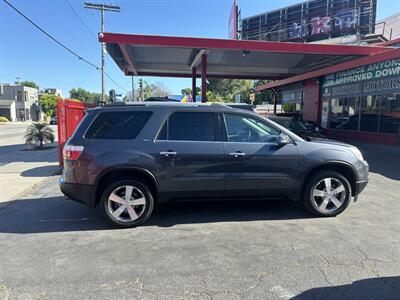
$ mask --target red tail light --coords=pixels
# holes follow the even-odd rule
[[[84,148],[83,146],[65,145],[63,149],[63,158],[66,160],[77,160],[82,152]]]

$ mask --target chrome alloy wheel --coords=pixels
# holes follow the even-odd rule
[[[137,188],[133,186],[127,185],[125,186],[121,186],[113,190],[109,196],[107,201],[107,205],[108,211],[110,216],[121,222],[131,222],[137,220],[143,213],[146,207],[146,200],[144,194]]]
[[[346,190],[344,185],[339,179],[329,177],[321,180],[313,187],[311,195],[311,200],[314,204],[317,210],[318,210],[322,213],[331,213],[335,211],[341,207],[344,203],[346,199]]]

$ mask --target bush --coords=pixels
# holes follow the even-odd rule
[[[0,116],[0,122],[9,122],[8,118],[3,116]]]

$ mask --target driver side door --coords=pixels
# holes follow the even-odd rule
[[[276,192],[294,189],[298,166],[298,154],[296,146],[293,142],[282,146],[277,143],[279,136],[281,132],[266,121],[251,115],[236,113],[224,113],[222,118],[224,139],[225,165],[225,196],[230,197],[253,196],[264,196]]]

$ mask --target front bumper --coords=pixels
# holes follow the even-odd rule
[[[76,184],[68,183],[64,182],[63,178],[61,177],[59,181],[60,190],[65,196],[74,201],[76,201],[85,205],[89,207],[95,207],[96,205],[96,186],[94,185]]]
[[[358,181],[355,183],[354,200],[355,201],[357,201],[357,198],[360,193],[364,190],[368,183],[369,170],[369,166],[367,162],[363,160],[364,161],[361,161],[359,168],[357,168]]]
[[[364,190],[368,183],[368,180],[364,180],[366,181],[360,181],[356,182],[355,196],[356,195],[360,194],[363,190]]]

